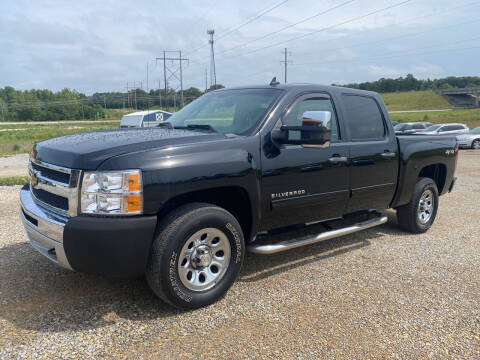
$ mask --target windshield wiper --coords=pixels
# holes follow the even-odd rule
[[[162,122],[156,127],[164,127],[170,129],[174,128],[173,127],[171,123],[167,121],[163,122]]]
[[[206,124],[188,124],[190,125],[182,126],[175,126],[172,128],[177,129],[194,129],[207,130],[213,132],[218,132],[215,128],[210,125]]]

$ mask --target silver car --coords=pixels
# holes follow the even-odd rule
[[[465,148],[480,149],[480,127],[478,127],[466,134],[458,135],[457,137],[457,141],[460,148]]]
[[[439,134],[443,135],[452,134],[464,134],[469,132],[470,130],[466,125],[462,124],[455,123],[452,123],[448,124],[439,124],[433,125],[429,127],[422,131],[418,132],[418,134],[429,135],[434,135]]]

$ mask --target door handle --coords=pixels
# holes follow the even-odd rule
[[[380,155],[383,157],[386,158],[392,158],[396,156],[396,153],[394,152],[386,151]]]
[[[348,159],[347,157],[343,157],[336,154],[327,160],[332,163],[338,163],[342,162],[345,163],[349,160]]]

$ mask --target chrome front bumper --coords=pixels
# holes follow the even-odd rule
[[[65,254],[63,243],[63,235],[65,226],[68,218],[48,210],[40,206],[35,202],[29,189],[26,187],[20,191],[21,211],[21,215],[26,232],[32,246],[43,255],[49,259],[62,267],[72,270]]]

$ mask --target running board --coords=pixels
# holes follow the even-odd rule
[[[258,244],[254,243],[248,246],[248,250],[253,253],[266,255],[280,252],[300,247],[312,244],[326,240],[350,234],[386,223],[388,220],[388,216],[382,216],[357,223],[353,225],[343,228],[324,232],[312,237],[305,237],[297,239],[292,239],[271,244]]]

